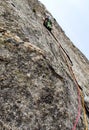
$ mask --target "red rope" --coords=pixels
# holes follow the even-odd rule
[[[73,77],[73,79],[75,83],[77,88],[78,98],[78,113],[73,127],[72,130],[75,130],[77,125],[80,118],[81,110],[81,101],[80,96],[81,98],[80,93],[79,86],[75,76],[73,72],[72,67],[69,66],[71,65],[69,65],[67,60],[66,57],[69,59],[67,54],[65,52],[63,48],[62,47],[61,45],[61,47],[62,49],[66,56],[65,58],[70,72]]]
[[[81,112],[81,105],[80,96],[80,92],[78,88],[78,104],[79,102],[78,107],[78,113],[73,127],[72,130],[75,130],[79,120]]]
[[[80,93],[79,86],[74,73],[73,72],[72,67],[70,67],[67,61],[68,68],[69,66],[69,71],[70,71],[73,77],[73,79],[77,88],[78,98],[77,96],[78,102],[78,113],[73,127],[72,130],[75,130],[77,125],[80,118],[81,110],[81,98]]]
[[[69,65],[67,60],[66,57],[69,59],[67,54],[65,52],[63,48],[62,47],[61,45],[61,47],[62,49],[66,56],[65,58],[70,72],[73,77],[73,79],[75,83],[77,88],[78,98],[78,113],[73,127],[72,130],[75,130],[77,125],[80,118],[81,110],[81,101],[80,96],[81,98],[80,93],[79,86],[75,76],[73,72],[72,67],[69,66],[71,65]]]
[[[71,73],[75,82],[77,88],[78,96],[78,113],[73,127],[72,130],[75,130],[77,125],[80,118],[81,110],[81,105],[80,92],[78,83],[72,69],[68,63],[67,59],[66,58],[67,57],[69,60],[69,57],[65,51],[62,47],[58,40],[54,35],[51,31],[51,33],[52,35],[58,43],[60,44],[58,45],[57,43],[58,47],[60,45],[61,48],[65,54],[66,55],[65,59],[66,59],[67,64],[69,68],[69,70]]]

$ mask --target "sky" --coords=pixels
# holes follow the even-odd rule
[[[46,7],[53,16],[57,21],[62,28],[65,32],[65,33],[70,39],[77,48],[80,48],[78,49],[82,51],[81,52],[88,58],[89,61],[89,0],[40,0]]]

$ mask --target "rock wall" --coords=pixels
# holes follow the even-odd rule
[[[89,62],[85,56],[77,49],[66,35],[62,29],[58,24],[52,16],[53,27],[52,34],[43,26],[43,20],[46,12],[50,14],[46,9],[39,1],[35,0],[3,0],[5,1],[0,0],[0,71],[0,129],[3,130],[64,130],[70,130],[74,128],[74,123],[76,130],[84,130],[86,126],[86,123],[84,123],[84,119],[82,102],[79,103],[79,96],[81,101],[82,99],[78,92],[82,90],[84,94],[89,95],[88,84],[89,86]],[[80,114],[77,124],[76,122],[76,118],[78,115],[80,109]],[[72,67],[73,73],[71,73],[71,69]],[[76,80],[74,79],[73,74],[74,74]],[[87,121],[88,119],[88,112],[87,114]],[[80,86],[81,90],[77,87]]]

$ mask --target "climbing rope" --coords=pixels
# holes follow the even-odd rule
[[[82,99],[82,103],[84,116],[84,123],[86,128],[84,129],[87,130],[88,130],[88,124],[87,120],[85,107],[84,102],[84,97],[82,91],[80,91],[80,92]]]
[[[75,84],[77,88],[78,98],[77,96],[78,102],[78,111],[76,119],[73,126],[72,130],[75,130],[77,125],[80,118],[81,112],[81,98],[82,96],[82,101],[84,116],[84,121],[86,128],[86,130],[88,130],[88,123],[87,122],[85,109],[84,104],[84,100],[83,96],[80,92],[80,89],[78,83],[74,74],[72,68],[69,64],[68,61],[69,60],[70,61],[71,65],[73,65],[71,60],[69,56],[61,45],[58,40],[51,31],[52,36],[53,36],[57,43],[58,47],[60,47],[65,55],[65,59],[67,63],[67,65],[72,76]],[[67,59],[68,59],[68,60],[67,60]]]
[[[69,64],[67,58],[68,58],[66,54],[65,55],[65,59],[67,63],[67,65],[72,76],[75,84],[77,88],[78,98],[77,96],[78,102],[78,111],[76,119],[73,126],[72,130],[75,130],[77,125],[80,118],[81,110],[81,105],[80,92],[79,86],[74,74],[72,68]],[[64,53],[65,53],[65,52],[64,51]]]
[[[81,90],[80,89],[78,83],[74,74],[72,68],[68,63],[67,58],[66,60],[67,64],[70,72],[71,72],[73,79],[74,80],[77,87],[78,95],[78,104],[79,102],[78,107],[78,113],[73,127],[72,130],[75,130],[79,120],[81,111],[81,101],[82,98],[82,103],[84,116],[84,122],[86,129],[84,130],[88,130],[88,124],[87,120],[85,107],[84,102],[84,97]],[[81,98],[80,100],[80,95],[81,97]],[[67,55],[66,54],[66,56],[67,56]]]
[[[54,35],[52,32],[50,32],[54,38],[57,42],[57,46],[61,48],[66,55],[70,62],[73,67],[73,64],[69,56],[66,52],[65,50],[61,45],[58,40]],[[58,45],[58,43],[59,43],[59,44]]]
[[[78,96],[78,113],[73,127],[72,130],[75,130],[77,125],[80,118],[81,110],[81,105],[80,92],[79,86],[74,74],[72,69],[71,67],[70,71],[72,75],[77,88]]]

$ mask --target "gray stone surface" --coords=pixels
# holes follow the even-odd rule
[[[78,83],[87,95],[89,95],[88,84],[89,86],[89,62],[83,54],[76,48],[57,23],[52,16],[53,28],[52,32],[55,36],[58,39],[59,43],[57,43],[54,38],[43,25],[43,19],[45,15],[45,12],[48,12],[42,4],[36,0],[3,0],[5,1],[0,0],[0,130],[60,130],[71,130],[77,116],[78,108],[78,97],[77,88],[68,67],[67,63],[71,65],[68,57],[66,63],[65,54],[62,50],[58,45],[60,43],[65,50],[71,60],[73,65],[72,67]],[[76,130],[85,130],[85,125],[83,119],[83,109],[81,104],[81,114]]]

